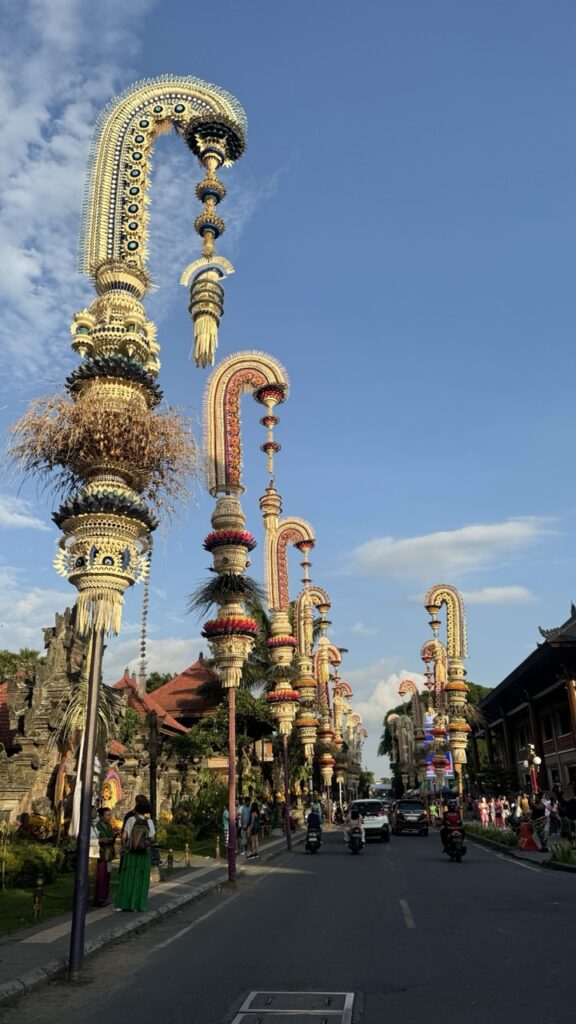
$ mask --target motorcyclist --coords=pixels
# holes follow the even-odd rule
[[[440,833],[441,840],[444,850],[446,850],[450,834],[454,830],[458,829],[463,832],[463,824],[456,801],[450,800],[448,803],[447,808],[443,815]]]
[[[365,844],[365,832],[363,818],[357,808],[353,807],[350,810],[346,819],[344,831],[344,841],[348,844],[350,837],[350,833],[353,828],[360,827],[361,833],[362,843]]]
[[[322,833],[321,820],[320,816],[317,810],[313,806],[307,816],[306,823],[308,832],[312,831],[316,831],[320,837]]]

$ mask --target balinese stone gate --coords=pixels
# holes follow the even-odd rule
[[[45,662],[36,664],[33,677],[19,671],[8,683],[7,707],[10,731],[9,746],[0,752],[0,812],[12,822],[23,812],[45,816],[54,813],[58,802],[56,790],[59,783],[64,793],[64,780],[62,776],[68,772],[68,782],[72,784],[75,767],[74,758],[69,762],[63,757],[58,741],[58,734],[63,712],[69,697],[71,686],[78,681],[84,666],[86,644],[79,640],[75,628],[75,613],[68,609],[62,614],[56,614],[55,627],[44,629]]]

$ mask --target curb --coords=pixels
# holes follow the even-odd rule
[[[551,860],[543,863],[542,865],[553,870],[566,872],[571,873],[576,873],[576,865],[569,865],[557,861]]]
[[[146,928],[186,905],[202,898],[210,892],[227,883],[227,879],[219,879],[199,886],[192,891],[176,897],[156,909],[148,911],[123,923],[111,931],[106,932],[95,938],[85,942],[85,959],[97,952],[103,947],[120,940],[132,933]],[[0,984],[0,1006],[18,998],[65,973],[69,964],[66,957],[56,957],[49,960],[42,966],[26,972],[11,980]],[[260,860],[270,860],[287,850],[284,843],[277,849],[271,850]],[[302,841],[304,833],[297,833],[292,836],[294,844]],[[221,866],[225,868],[225,860]]]

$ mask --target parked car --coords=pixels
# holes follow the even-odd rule
[[[392,811],[392,831],[396,836],[404,832],[416,832],[421,835],[427,836],[429,829],[429,822],[428,815],[425,804],[422,800],[412,799],[399,799],[394,805]]]
[[[378,799],[371,799],[366,799],[353,801],[350,806],[350,811],[357,809],[363,819],[366,839],[376,838],[383,842],[389,842],[390,838],[390,828],[389,819],[382,801]]]

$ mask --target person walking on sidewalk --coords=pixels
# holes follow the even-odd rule
[[[115,835],[111,820],[111,809],[100,807],[98,811],[98,819],[96,824],[99,846],[99,856],[96,871],[96,880],[94,900],[94,906],[105,906],[108,902],[110,882],[111,863],[115,855]]]
[[[239,819],[240,829],[240,836],[241,854],[245,856],[248,852],[249,839],[248,834],[248,830],[251,814],[251,801],[249,796],[246,796],[240,811]]]
[[[260,826],[259,805],[255,800],[250,807],[250,815],[248,827],[248,834],[250,842],[250,852],[247,859],[253,859],[259,857],[259,834]]]
[[[150,803],[146,797],[138,796],[136,800],[135,813],[125,821],[122,836],[123,857],[114,909],[128,911],[146,911],[151,868],[151,843],[155,836],[155,827],[150,815]]]
[[[533,830],[538,839],[542,852],[548,852],[546,829],[546,808],[543,800],[543,796],[542,792],[538,792],[534,801],[531,814]]]

